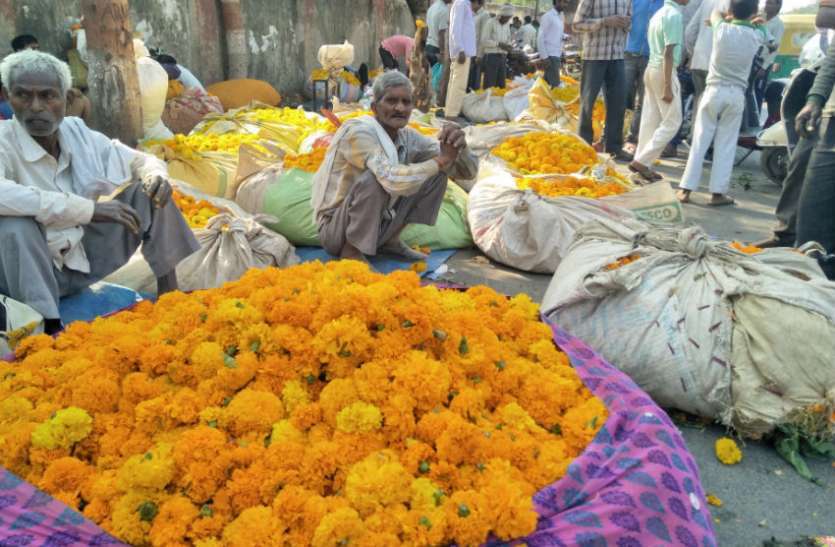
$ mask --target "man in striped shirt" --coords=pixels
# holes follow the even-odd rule
[[[632,0],[580,0],[572,27],[575,32],[582,34],[582,50],[583,62],[581,84],[581,101],[579,135],[591,144],[593,140],[592,116],[595,102],[602,88],[606,104],[606,125],[604,150],[620,161],[631,161],[631,156],[623,151],[623,127],[627,93],[625,76],[624,55],[628,34],[631,28]]]

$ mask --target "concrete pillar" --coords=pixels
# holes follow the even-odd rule
[[[246,78],[248,74],[249,55],[246,42],[246,31],[244,27],[240,0],[221,0],[221,12],[226,41],[227,55],[227,78],[232,79]]]

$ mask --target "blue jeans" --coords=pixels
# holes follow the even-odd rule
[[[593,115],[594,105],[602,88],[606,105],[605,152],[613,154],[619,153],[623,147],[623,127],[626,104],[626,82],[624,60],[587,61],[583,62],[581,82],[581,104],[580,111],[579,136],[589,143],[593,144]]]
[[[561,57],[548,57],[548,60],[544,76],[547,83],[552,87],[558,87],[561,83],[560,75]]]

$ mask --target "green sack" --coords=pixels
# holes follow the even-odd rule
[[[256,175],[239,188],[236,200],[243,208],[252,213],[262,213],[277,218],[278,222],[264,222],[267,227],[282,235],[296,246],[320,246],[311,202],[313,174],[295,168],[283,172],[265,171]],[[449,182],[436,226],[409,225],[402,234],[404,242],[411,246],[429,247],[434,250],[472,247],[473,243],[466,217],[467,195],[458,185]]]

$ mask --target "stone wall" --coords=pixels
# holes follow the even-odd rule
[[[309,72],[318,66],[317,55],[320,45],[350,41],[355,47],[357,64],[368,61],[373,67],[379,63],[377,50],[379,42],[388,35],[399,33],[414,35],[414,23],[406,0],[241,0],[241,9],[247,36],[250,77],[269,81],[285,94],[300,91]],[[226,79],[226,52],[222,19],[217,0],[130,0],[133,28],[143,35],[149,47],[159,47],[173,55],[207,84]],[[69,47],[66,18],[79,16],[79,0],[0,0],[0,57],[10,52],[9,42],[16,34],[31,33],[38,37],[44,50],[61,55]]]

